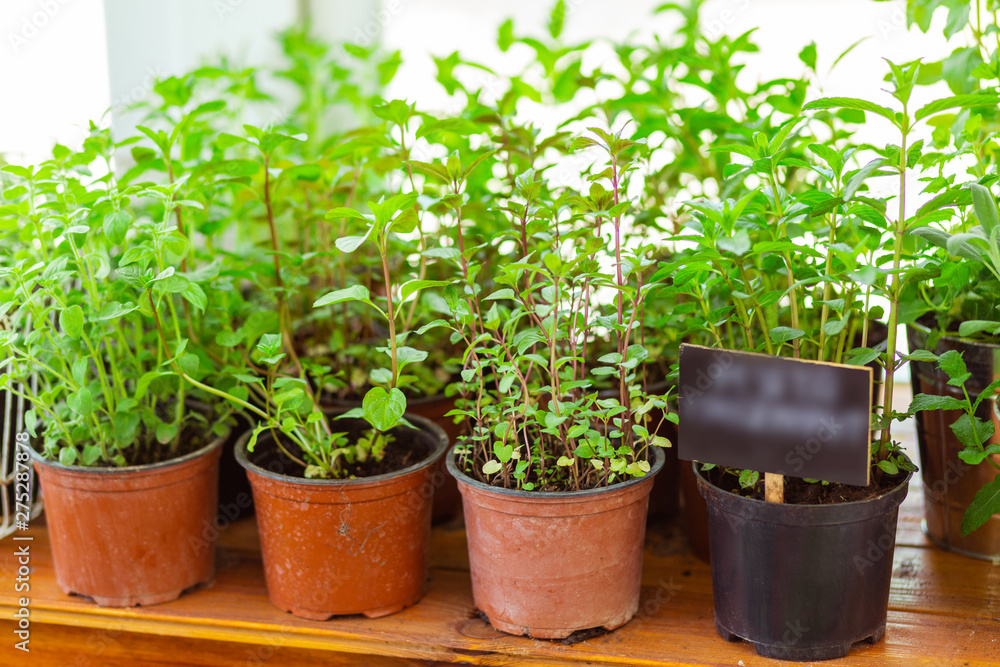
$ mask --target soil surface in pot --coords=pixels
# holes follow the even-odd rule
[[[591,490],[605,487],[601,482],[601,477],[596,472],[581,482],[578,489],[573,486],[569,475],[556,481],[550,480],[544,483],[538,476],[537,471],[533,467],[525,477],[523,482],[529,482],[535,485],[534,491],[541,492],[570,492]],[[485,477],[481,472],[483,465],[486,461],[479,458],[473,459],[471,465],[469,460],[460,458],[455,464],[466,476],[489,486],[514,490],[518,489],[517,480],[512,476],[508,479],[509,484],[504,484],[504,476],[499,474],[493,475],[492,479]],[[656,460],[654,448],[651,446],[646,448],[646,455],[645,460],[651,464]],[[633,479],[629,477],[618,476],[616,480],[610,484],[609,488]]]
[[[193,424],[184,429],[180,437],[176,451],[168,455],[169,445],[165,445],[158,442],[154,434],[145,431],[145,427],[141,426],[140,435],[136,437],[135,442],[149,443],[142,446],[135,444],[126,449],[126,466],[134,466],[154,464],[169,461],[197,451],[209,444],[216,436],[208,429]],[[105,466],[84,466],[86,467],[114,469],[119,466],[107,465]],[[79,460],[73,465],[84,467]],[[44,455],[40,450],[36,447],[38,453]],[[58,459],[48,459],[57,463]]]
[[[369,459],[362,463],[345,464],[342,468],[344,472],[343,478],[356,478],[371,477],[398,471],[424,460],[430,455],[432,448],[426,437],[422,437],[419,430],[398,427],[390,432],[395,438],[384,450],[384,457],[380,460]],[[304,467],[290,459],[276,447],[256,448],[248,457],[251,462],[267,470],[279,470],[286,475],[305,478]],[[352,443],[371,428],[364,420],[345,419],[334,420],[331,426],[334,433],[345,432]],[[302,450],[286,438],[282,438],[282,444],[294,455],[302,459]]]
[[[797,477],[785,476],[784,499],[785,504],[820,505],[864,501],[878,497],[896,488],[906,477],[906,471],[901,471],[895,475],[880,474],[869,486],[859,486],[836,483],[825,485],[819,482],[811,483]],[[748,495],[740,486],[737,476],[718,467],[702,473],[708,480],[717,487],[739,495]],[[762,475],[750,498],[764,500],[764,481]]]

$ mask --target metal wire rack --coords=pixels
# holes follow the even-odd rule
[[[2,509],[2,523],[0,523],[0,539],[9,535],[18,528],[19,512],[23,520],[24,506],[18,507],[17,498],[18,490],[17,473],[27,471],[29,499],[28,520],[35,519],[42,510],[41,497],[33,468],[30,462],[19,464],[16,456],[19,445],[18,435],[24,432],[25,399],[9,391],[0,391],[0,408],[2,412],[3,430],[0,445],[0,485],[2,489],[0,496],[0,509]],[[22,484],[20,491],[25,492]]]

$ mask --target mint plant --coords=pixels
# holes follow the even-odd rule
[[[642,277],[651,264],[650,247],[626,248],[621,233],[630,202],[622,196],[640,144],[622,136],[591,128],[597,138],[582,137],[574,143],[577,150],[597,146],[608,156],[608,164],[588,166],[594,184],[589,195],[567,192],[551,200],[542,180],[531,170],[517,178],[517,191],[505,208],[514,224],[506,239],[516,244],[522,254],[516,262],[499,266],[493,291],[481,290],[473,271],[463,271],[461,279],[446,293],[454,334],[464,342],[462,400],[456,414],[470,420],[470,433],[459,446],[459,465],[470,475],[486,483],[529,491],[578,490],[610,485],[649,472],[653,446],[670,446],[644,418],[654,407],[666,412],[666,396],[647,396],[636,383],[638,365],[648,357],[644,347],[634,342],[639,305],[652,288]],[[585,350],[602,331],[608,331],[616,351],[604,354],[597,368],[587,366]],[[607,376],[617,378],[619,396],[600,399],[594,379]],[[453,176],[455,219],[462,220],[461,180]],[[596,257],[607,242],[613,272],[609,275]],[[595,296],[604,292],[614,295],[612,302],[603,302]],[[464,174],[473,168],[463,169],[456,160],[452,174]]]
[[[1000,387],[1000,379],[994,381],[980,391],[973,401],[966,386],[972,375],[968,370],[961,353],[951,349],[939,357],[929,353],[925,355],[935,358],[939,368],[949,376],[948,385],[962,388],[963,398],[918,394],[911,403],[910,412],[921,410],[958,410],[965,412],[949,427],[964,448],[958,455],[966,464],[974,466],[986,463],[999,471],[993,481],[987,483],[978,491],[964,514],[961,527],[962,536],[966,536],[982,526],[995,514],[1000,512],[1000,465],[992,457],[1000,452],[1000,444],[991,441],[995,433],[994,420],[985,420],[979,417],[980,407],[985,403],[995,414],[997,410],[996,393]]]
[[[188,340],[181,312],[204,313],[208,302],[202,273],[181,268],[189,254],[189,238],[175,225],[175,212],[200,206],[195,202],[176,199],[178,185],[120,185],[110,172],[100,179],[89,179],[89,166],[97,161],[110,164],[115,148],[108,131],[93,127],[82,152],[75,154],[58,147],[53,159],[37,167],[3,167],[18,183],[4,192],[3,219],[15,221],[20,244],[4,243],[5,265],[0,271],[0,287],[4,295],[4,327],[0,334],[3,370],[0,385],[32,403],[24,419],[30,435],[39,438],[39,452],[66,465],[107,466],[135,465],[170,459],[207,444],[210,438],[227,430],[228,407],[204,393],[191,394],[183,380],[165,368],[171,364],[195,379],[211,376],[203,351]],[[153,314],[159,307],[166,311],[166,329],[159,329]],[[208,414],[187,404],[188,395],[208,404]],[[134,216],[144,206],[158,214],[154,218]],[[172,344],[169,352],[157,343],[168,337]]]

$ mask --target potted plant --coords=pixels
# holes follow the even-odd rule
[[[995,398],[988,395],[996,375],[998,287],[995,203],[990,190],[995,188],[997,161],[995,138],[999,123],[996,52],[987,36],[990,29],[989,13],[978,7],[972,12],[934,0],[907,13],[908,23],[927,33],[931,28],[931,15],[940,7],[948,7],[944,35],[954,46],[943,68],[940,62],[923,64],[920,85],[947,86],[962,105],[949,105],[934,115],[926,154],[921,163],[926,200],[918,210],[910,233],[929,242],[934,252],[927,252],[922,242],[916,241],[925,273],[909,292],[908,329],[910,348],[925,355],[912,368],[913,390],[919,404],[939,409],[917,415],[925,514],[924,531],[932,541],[948,550],[990,560],[1000,555],[1000,511],[990,490],[996,490],[997,438],[993,431]]]
[[[909,324],[910,345],[923,353],[914,371],[914,405],[933,412],[918,414],[918,432],[924,469],[925,531],[934,542],[950,550],[981,558],[995,558],[1000,552],[1000,447],[996,434],[997,413],[995,393],[1000,384],[995,371],[1000,347],[994,337],[1000,328],[996,295],[1000,282],[1000,228],[996,204],[990,190],[978,182],[965,187],[950,188],[922,209],[926,215],[943,210],[939,206],[953,203],[975,214],[974,226],[971,216],[948,232],[933,224],[915,228],[911,232],[942,248],[930,264],[932,275],[927,277],[924,289],[932,295],[934,308],[923,321]]]
[[[205,378],[214,372],[200,347],[187,337],[188,323],[205,310],[210,296],[202,286],[205,277],[192,265],[180,268],[189,251],[189,238],[174,225],[174,213],[196,204],[176,199],[176,187],[119,183],[111,173],[93,180],[88,169],[93,163],[110,165],[115,147],[108,131],[94,127],[79,154],[57,146],[53,159],[37,167],[3,167],[18,183],[6,191],[2,216],[15,221],[22,243],[2,246],[11,253],[0,272],[4,295],[4,327],[0,334],[4,387],[32,404],[24,423],[33,440],[32,456],[42,484],[57,581],[64,592],[84,595],[105,606],[145,605],[172,600],[191,587],[212,581],[214,573],[214,536],[204,529],[215,519],[219,452],[230,410],[208,393],[191,389],[170,367],[182,368],[192,378]]]
[[[470,430],[448,458],[449,471],[456,477],[463,497],[475,604],[494,626],[508,633],[543,638],[562,638],[580,629],[598,627],[612,629],[629,621],[637,610],[647,503],[653,477],[663,465],[659,447],[668,444],[644,418],[653,408],[665,409],[665,397],[646,396],[636,382],[636,368],[647,357],[644,348],[634,342],[638,306],[651,287],[642,281],[651,247],[623,248],[621,230],[630,203],[620,199],[639,144],[595,128],[598,139],[578,139],[576,149],[599,146],[610,155],[610,166],[594,166],[595,178],[611,197],[564,194],[555,198],[532,170],[520,176],[508,207],[513,222],[509,231],[494,242],[515,241],[521,256],[518,261],[498,267],[495,290],[480,290],[464,265],[461,279],[446,292],[454,332],[464,342],[463,396],[458,413],[470,421]],[[453,189],[449,204],[461,235],[463,178],[473,167],[456,160],[442,176]],[[588,368],[584,349],[606,327],[617,350],[601,357],[602,367]],[[617,376],[618,394],[612,398],[599,398],[595,377]],[[604,271],[595,257],[607,242],[613,277]],[[602,303],[595,297],[604,290],[613,290],[615,301]]]
[[[365,220],[365,234],[338,238],[336,246],[344,252],[354,252],[371,236],[381,259],[385,307],[361,284],[330,292],[315,301],[315,307],[325,311],[344,302],[364,303],[376,313],[388,328],[387,345],[377,348],[388,368],[381,366],[370,371],[370,385],[361,406],[330,418],[317,399],[304,372],[289,376],[284,362],[292,341],[278,332],[261,336],[251,371],[238,373],[262,407],[238,401],[262,421],[237,444],[236,457],[247,471],[253,490],[269,597],[276,606],[299,616],[321,620],[337,615],[361,613],[376,618],[416,603],[425,592],[433,486],[432,469],[444,454],[449,440],[441,428],[421,417],[406,414],[407,399],[402,387],[416,379],[402,370],[424,360],[427,354],[405,344],[411,332],[397,332],[409,296],[428,285],[412,281],[401,286],[393,284],[388,255],[391,235],[411,232],[416,224],[415,194],[403,194],[370,204],[370,217],[349,208],[332,209],[328,216]],[[301,368],[314,363],[302,358]]]
[[[865,364],[877,359],[886,373],[873,424],[881,433],[871,449],[872,482],[867,488],[786,477],[783,487],[784,502],[765,502],[760,472],[698,465],[699,486],[708,503],[716,625],[723,638],[750,640],[759,654],[780,659],[815,660],[845,656],[855,641],[878,642],[885,629],[897,513],[914,467],[892,438],[891,425],[911,413],[893,410],[894,372],[909,358],[898,353],[896,333],[905,288],[920,275],[920,270],[904,263],[904,243],[911,220],[905,216],[905,175],[920,156],[921,145],[909,143],[915,122],[959,101],[951,100],[926,106],[911,115],[908,106],[918,65],[891,66],[892,95],[903,109],[900,113],[863,100],[827,97],[805,106],[823,113],[830,109],[860,110],[885,119],[900,132],[901,145],[876,148],[876,158],[858,170],[847,168],[854,147],[813,145],[810,149],[820,163],[810,167],[816,175],[808,191],[791,195],[781,185],[781,171],[799,165],[785,160],[785,147],[798,119],[789,120],[774,137],[755,136],[751,170],[758,174],[764,186],[725,203],[697,203],[693,239],[704,247],[700,264],[690,264],[692,297],[700,301],[708,287],[733,300],[734,309],[721,326],[707,317],[705,325],[720,346],[825,361]],[[864,192],[867,179],[892,174],[902,187],[896,216],[888,216],[885,202]],[[882,314],[870,301],[877,294],[888,300],[886,351],[864,346],[871,319]],[[849,348],[853,325],[862,331],[862,347]],[[789,474],[795,474],[795,452],[788,453]]]

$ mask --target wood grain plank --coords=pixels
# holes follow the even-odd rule
[[[424,665],[428,664],[535,665],[743,665],[754,666],[789,664],[759,658],[749,644],[723,642],[714,629],[710,567],[692,556],[678,527],[659,523],[648,530],[640,613],[632,622],[616,631],[573,644],[511,637],[499,633],[477,616],[472,601],[465,536],[459,522],[434,528],[432,539],[432,566],[427,596],[421,603],[396,615],[373,620],[357,616],[318,622],[297,618],[272,607],[266,596],[254,519],[237,520],[221,533],[216,582],[170,603],[146,608],[103,609],[82,598],[63,595],[55,583],[45,525],[33,524],[31,602],[33,648],[53,664],[71,664],[72,646],[98,645],[101,665],[248,664],[245,657],[269,653],[269,664],[303,664]],[[920,497],[913,492],[902,509],[886,638],[876,646],[858,645],[847,659],[823,664],[871,666],[894,665],[1000,665],[1000,565],[961,557],[929,546],[919,532]],[[9,619],[16,605],[14,541],[0,541],[0,619]],[[0,629],[0,664],[23,664],[5,659],[12,646],[9,620]]]

